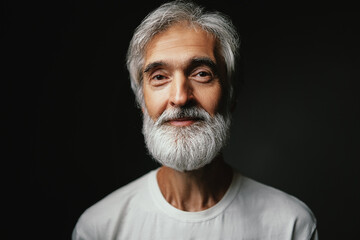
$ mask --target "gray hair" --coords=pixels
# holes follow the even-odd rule
[[[152,38],[157,34],[167,29],[176,23],[186,22],[190,24],[201,28],[215,37],[218,42],[219,53],[224,59],[226,66],[227,79],[229,87],[228,92],[229,101],[233,98],[233,87],[234,89],[233,79],[235,71],[235,63],[240,42],[239,37],[235,28],[230,19],[225,15],[219,12],[205,12],[203,7],[197,5],[191,2],[179,1],[174,1],[163,4],[148,15],[145,18],[136,29],[130,43],[127,55],[127,67],[130,74],[131,87],[135,94],[137,102],[140,107],[144,107],[144,101],[142,85],[143,75],[142,70],[144,63],[145,48]]]

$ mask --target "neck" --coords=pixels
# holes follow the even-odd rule
[[[222,199],[230,185],[232,178],[232,169],[223,160],[222,154],[219,156],[203,168],[192,171],[180,172],[165,166],[160,168],[157,174],[157,180],[161,191],[166,200],[172,205],[180,210],[193,212],[207,209],[213,206]]]

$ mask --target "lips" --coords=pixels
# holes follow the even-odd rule
[[[172,119],[166,122],[169,123],[171,125],[180,127],[184,126],[188,126],[191,125],[196,122],[200,120],[199,118],[194,118],[187,117],[183,118],[180,118]]]

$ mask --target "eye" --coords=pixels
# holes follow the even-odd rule
[[[154,76],[153,75],[152,79],[157,80],[164,80],[166,77],[162,75],[158,74]]]
[[[211,75],[207,72],[203,71],[200,72],[199,73],[198,71],[197,76],[202,77],[210,76]]]
[[[167,73],[160,72],[156,72],[158,73],[155,73],[150,76],[149,77],[149,81],[152,86],[161,86],[167,83],[169,79],[169,77]]]
[[[200,82],[210,82],[213,78],[213,74],[211,72],[202,70],[201,70],[194,72],[194,74],[192,76],[193,79]]]

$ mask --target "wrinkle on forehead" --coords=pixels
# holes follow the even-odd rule
[[[148,61],[152,61],[158,57],[162,57],[166,58],[169,52],[174,52],[179,51],[179,55],[176,57],[182,58],[193,57],[198,54],[202,55],[206,55],[210,57],[215,61],[215,37],[210,34],[199,27],[187,24],[181,23],[172,26],[166,30],[154,36],[154,37],[148,44],[146,48],[145,55],[146,65]]]

